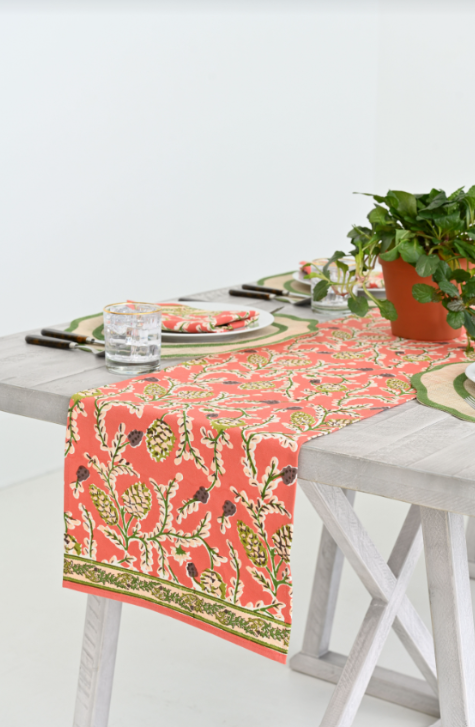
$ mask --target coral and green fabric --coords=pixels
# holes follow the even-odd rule
[[[401,340],[391,335],[388,322],[373,314],[363,319],[352,317],[335,321],[281,343],[202,357],[147,375],[76,394],[70,401],[65,458],[65,542],[64,583],[66,587],[140,605],[169,615],[284,663],[290,638],[292,586],[290,556],[299,449],[309,439],[332,432],[413,398],[410,377],[426,368],[465,360],[464,339],[445,344]]]

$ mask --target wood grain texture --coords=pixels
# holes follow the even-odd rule
[[[377,598],[373,598],[368,609],[321,723],[321,727],[351,727],[378,660],[405,595],[408,584],[423,547],[420,520],[420,510],[418,506],[412,506],[409,511],[387,564],[397,579],[390,597],[387,602]]]
[[[475,579],[475,518],[469,518],[468,520],[466,533],[467,551],[468,558],[469,572],[470,578]]]
[[[467,553],[463,520],[460,515],[421,508],[422,521],[429,591],[439,682],[441,717],[444,727],[475,727],[475,636],[467,561]]]
[[[396,577],[375,546],[346,498],[338,488],[304,481],[300,483],[310,501],[317,511],[327,529],[338,545],[373,598],[388,604],[397,583]],[[437,676],[433,644],[433,640],[424,623],[405,595],[401,600],[400,607],[394,621],[394,630],[410,655],[433,690],[437,695]]]
[[[87,606],[75,710],[73,727],[107,727],[112,690],[117,647],[119,634],[122,603],[115,600],[89,595],[87,599]]]
[[[303,643],[302,652],[315,657],[321,656],[328,651],[341,578],[344,559],[343,554],[325,527],[323,527],[322,531],[312,589]],[[351,491],[344,491],[348,499],[353,506],[356,493]]]
[[[435,717],[440,715],[438,700],[425,681],[387,669],[376,666],[366,689],[366,694]],[[336,684],[337,684],[345,667],[347,656],[330,651],[319,658],[301,652],[294,655],[290,661],[290,665],[293,670]]]

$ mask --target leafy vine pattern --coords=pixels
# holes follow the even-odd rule
[[[212,625],[224,638],[242,638],[243,644],[262,653],[277,652],[285,658],[291,615],[292,583],[290,565],[294,503],[300,445],[312,437],[324,435],[412,398],[410,375],[444,362],[465,360],[463,339],[450,344],[403,341],[390,335],[387,323],[375,313],[362,320],[354,316],[276,345],[209,356],[169,367],[166,371],[76,394],[70,402],[66,441],[65,582],[123,592],[117,584],[128,582],[127,595],[138,603],[155,591],[148,580],[135,579],[134,573],[158,583],[156,593],[167,583],[171,614],[181,618],[192,612],[195,620],[219,617]]]

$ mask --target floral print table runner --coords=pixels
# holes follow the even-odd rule
[[[329,433],[413,398],[410,375],[440,364],[465,360],[464,340],[433,344],[393,338],[388,322],[373,313],[364,319],[352,317],[321,325],[318,330],[275,345],[207,356],[149,375],[79,393],[71,399],[67,429],[65,469],[65,539],[64,586],[74,589],[140,605],[185,621],[284,663],[290,638],[292,589],[290,557],[299,447],[309,439]]]

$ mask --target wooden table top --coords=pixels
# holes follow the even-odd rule
[[[299,455],[299,477],[435,508],[475,516],[475,425],[455,418],[444,412],[423,406],[415,400],[349,426],[328,436],[319,437],[304,444]],[[69,400],[75,392],[104,385],[124,378],[106,371],[104,359],[79,351],[73,352],[28,345],[24,340],[26,332],[0,338],[0,410],[11,413],[65,425]],[[236,298],[230,298],[226,288],[188,296],[203,301],[236,302]],[[312,313],[309,308],[286,305],[282,312],[325,321],[336,316]],[[281,305],[276,301],[259,301],[255,303],[260,308],[272,310]],[[182,359],[167,359],[162,367],[172,365]]]

